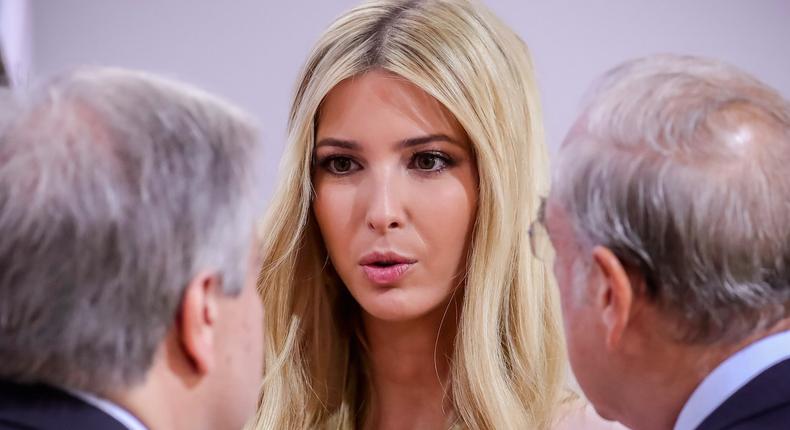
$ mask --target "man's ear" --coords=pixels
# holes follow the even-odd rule
[[[221,275],[215,272],[202,271],[192,278],[185,290],[178,314],[177,328],[181,346],[184,354],[194,367],[195,371],[200,374],[208,373],[214,366],[215,356],[215,335],[218,313],[218,299],[222,284]]]
[[[593,261],[604,279],[599,288],[595,293],[595,305],[599,309],[606,332],[606,341],[608,349],[614,349],[618,347],[629,322],[633,300],[633,290],[628,273],[617,257],[608,248],[601,246],[596,246],[592,252]]]

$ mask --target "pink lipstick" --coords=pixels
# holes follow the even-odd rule
[[[363,257],[359,264],[363,267],[363,272],[370,281],[376,284],[384,285],[393,284],[402,278],[405,274],[417,261],[413,259],[401,256],[398,254],[391,252],[384,253],[374,252]]]

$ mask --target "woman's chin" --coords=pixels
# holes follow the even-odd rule
[[[385,291],[369,292],[358,300],[360,306],[368,316],[382,321],[393,322],[405,322],[418,320],[436,311],[446,300],[442,297],[438,298],[426,297],[422,291],[411,291],[401,288],[392,288]]]

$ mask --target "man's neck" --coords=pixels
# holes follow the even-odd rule
[[[189,366],[180,352],[177,339],[169,335],[156,354],[153,363],[143,381],[125,390],[109,394],[107,398],[132,413],[150,430],[166,430],[212,428],[208,418],[201,414],[205,413],[204,408],[198,406],[204,403],[195,389],[201,385],[201,381],[190,371]]]
[[[136,387],[125,392],[112,395],[111,401],[127,410],[140,420],[148,430],[171,429],[176,429],[180,427],[174,422],[169,405],[172,405],[173,399],[162,398],[157,390],[153,390],[148,387]]]
[[[705,377],[724,357],[709,351],[705,352],[706,357],[702,359],[690,351],[679,347],[673,353],[668,349],[658,355],[654,354],[650,362],[664,361],[659,365],[649,366],[647,362],[628,372],[631,379],[638,382],[630,384],[624,381],[623,386],[630,387],[625,389],[615,418],[629,428],[636,430],[662,430],[671,429],[684,404],[695,388]]]

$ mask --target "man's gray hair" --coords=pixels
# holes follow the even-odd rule
[[[676,322],[677,338],[689,342],[705,343],[735,341],[790,316],[790,108],[790,104],[775,91],[740,70],[720,62],[691,57],[663,55],[631,61],[608,72],[594,87],[586,107],[559,151],[551,195],[567,210],[583,249],[598,245],[610,248],[626,265],[641,271],[646,281],[645,294]]]
[[[156,350],[174,321],[184,289],[198,270],[214,270],[221,276],[224,293],[236,296],[243,287],[259,204],[260,147],[256,130],[247,114],[199,90],[142,73],[108,68],[85,68],[63,75],[32,96],[4,95],[0,117],[0,378],[23,382],[38,382],[101,393],[123,389],[143,380]]]

